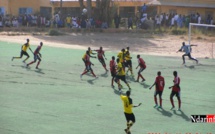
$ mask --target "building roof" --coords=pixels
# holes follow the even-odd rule
[[[111,0],[114,1],[121,2],[119,1],[126,2],[137,2],[135,1],[144,2],[148,2],[153,0]],[[66,1],[80,1],[78,0],[62,0],[63,2]],[[50,0],[51,2],[56,1],[62,1],[60,0]],[[97,0],[93,0],[91,1],[95,1]],[[83,0],[86,1],[88,0]]]
[[[158,5],[162,6],[160,5],[167,6],[175,6],[190,7],[202,7],[211,8],[215,8],[215,1],[209,2],[207,4],[206,0],[204,3],[201,3],[197,1],[194,3],[195,2],[190,2],[186,1],[188,2],[178,1],[173,1],[157,0],[153,0],[153,1],[148,3],[148,5]]]

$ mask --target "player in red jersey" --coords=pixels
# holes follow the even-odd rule
[[[92,67],[91,69],[91,65],[95,65],[92,63],[91,64],[90,57],[90,52],[88,51],[86,51],[86,56],[84,58],[85,65],[86,67],[84,71],[80,76],[82,78],[83,75],[90,71],[91,71],[92,75],[96,78],[98,78],[94,73]]]
[[[114,80],[116,77],[117,72],[116,68],[117,70],[117,65],[115,60],[115,56],[112,56],[112,60],[110,60],[110,65],[109,63],[110,67],[110,70],[112,78],[111,82],[111,86],[114,87],[113,82],[114,84]],[[120,86],[122,87],[121,83]],[[120,81],[119,82],[120,84]]]
[[[178,100],[178,109],[180,112],[181,106],[180,91],[180,78],[177,73],[177,71],[174,71],[173,73],[174,77],[174,81],[173,79],[174,85],[168,88],[171,89],[172,87],[172,91],[170,95],[170,99],[172,106],[171,110],[173,110],[175,108],[173,98],[176,94],[176,96]]]
[[[115,57],[113,56],[112,55],[112,60],[110,60],[110,65],[109,63],[110,67],[110,70],[112,78],[111,82],[111,86],[114,87],[113,82],[114,84],[114,79],[116,76],[116,66],[117,66],[115,61]]]
[[[155,88],[154,97],[155,104],[154,108],[162,108],[162,94],[165,84],[165,82],[164,77],[161,76],[161,72],[159,70],[157,73],[157,76],[154,83],[149,89],[151,89],[155,84]],[[160,106],[158,106],[157,99],[157,93],[159,96],[159,101],[160,99],[159,103],[160,101]]]
[[[39,60],[37,64],[36,69],[38,69],[39,63],[40,65],[42,54],[41,56],[40,51],[43,45],[43,42],[40,42],[40,44],[36,49],[34,52],[34,61],[31,62],[26,65],[27,67],[32,64],[36,62],[38,60]]]
[[[104,58],[107,60],[104,53],[106,52],[104,52],[102,47],[101,46],[99,50],[93,50],[97,52],[97,55],[98,59],[106,71],[108,71],[106,67],[106,64]]]
[[[136,66],[136,70],[140,65],[140,68],[138,72],[137,80],[135,81],[139,82],[139,77],[143,78],[142,79],[142,82],[146,80],[145,79],[141,74],[142,71],[146,69],[146,65],[144,60],[141,58],[140,59],[140,55],[137,55],[138,63],[139,63],[137,67]]]

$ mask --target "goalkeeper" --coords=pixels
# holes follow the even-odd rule
[[[188,56],[190,60],[192,60],[196,61],[197,65],[198,64],[198,60],[192,57],[191,54],[191,49],[192,51],[191,47],[194,46],[198,46],[196,45],[185,45],[185,41],[184,43],[183,41],[182,46],[177,52],[184,52],[186,53],[182,55],[183,63],[181,64],[185,64],[185,56]]]

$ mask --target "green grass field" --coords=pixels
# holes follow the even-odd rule
[[[125,134],[126,122],[123,112],[123,107],[122,102],[116,89],[111,88],[111,79],[110,72],[106,73],[97,59],[90,59],[95,65],[93,68],[95,73],[99,78],[95,79],[89,75],[84,75],[81,81],[80,74],[84,69],[84,65],[81,59],[85,51],[60,48],[55,48],[44,46],[41,51],[42,56],[42,61],[40,65],[40,70],[35,69],[36,64],[31,65],[29,70],[25,67],[21,60],[17,60],[11,61],[12,56],[19,56],[21,44],[0,42],[0,86],[0,134]],[[132,78],[128,76],[128,80],[132,89],[131,97],[134,104],[143,103],[140,107],[132,109],[136,117],[136,122],[131,130],[132,134],[211,134],[215,134],[215,123],[191,123],[190,115],[198,115],[215,114],[215,80],[215,61],[211,59],[200,59],[200,64],[198,65],[191,61],[187,60],[187,66],[181,66],[182,59],[178,57],[168,57],[141,55],[146,62],[148,68],[142,72],[147,81],[143,83],[135,83]],[[173,78],[172,71],[177,70],[181,80],[181,87],[182,111],[170,111],[171,106],[169,98],[171,90],[167,88],[172,85]],[[159,69],[165,78],[166,86],[163,95],[163,110],[153,109],[154,103],[153,97],[154,89],[149,91],[149,86],[153,83]],[[136,55],[132,55],[133,59],[134,73],[137,73],[136,67],[137,65]],[[109,61],[112,55],[117,55],[113,52],[106,52],[107,62],[109,67]],[[30,57],[27,62],[33,61],[33,56],[29,50]],[[127,91],[127,86],[123,83],[124,88],[123,92]],[[177,99],[174,98],[176,107],[178,106]],[[33,51],[37,46],[32,46]]]

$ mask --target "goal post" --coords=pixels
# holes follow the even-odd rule
[[[188,41],[190,45],[191,43],[191,34],[192,26],[205,27],[211,27],[215,28],[215,25],[205,24],[191,23],[189,23],[189,28],[188,37]],[[212,57],[213,59],[213,55],[214,51],[213,53],[214,45],[213,47],[214,43],[212,41],[212,53],[211,51],[212,55]]]

